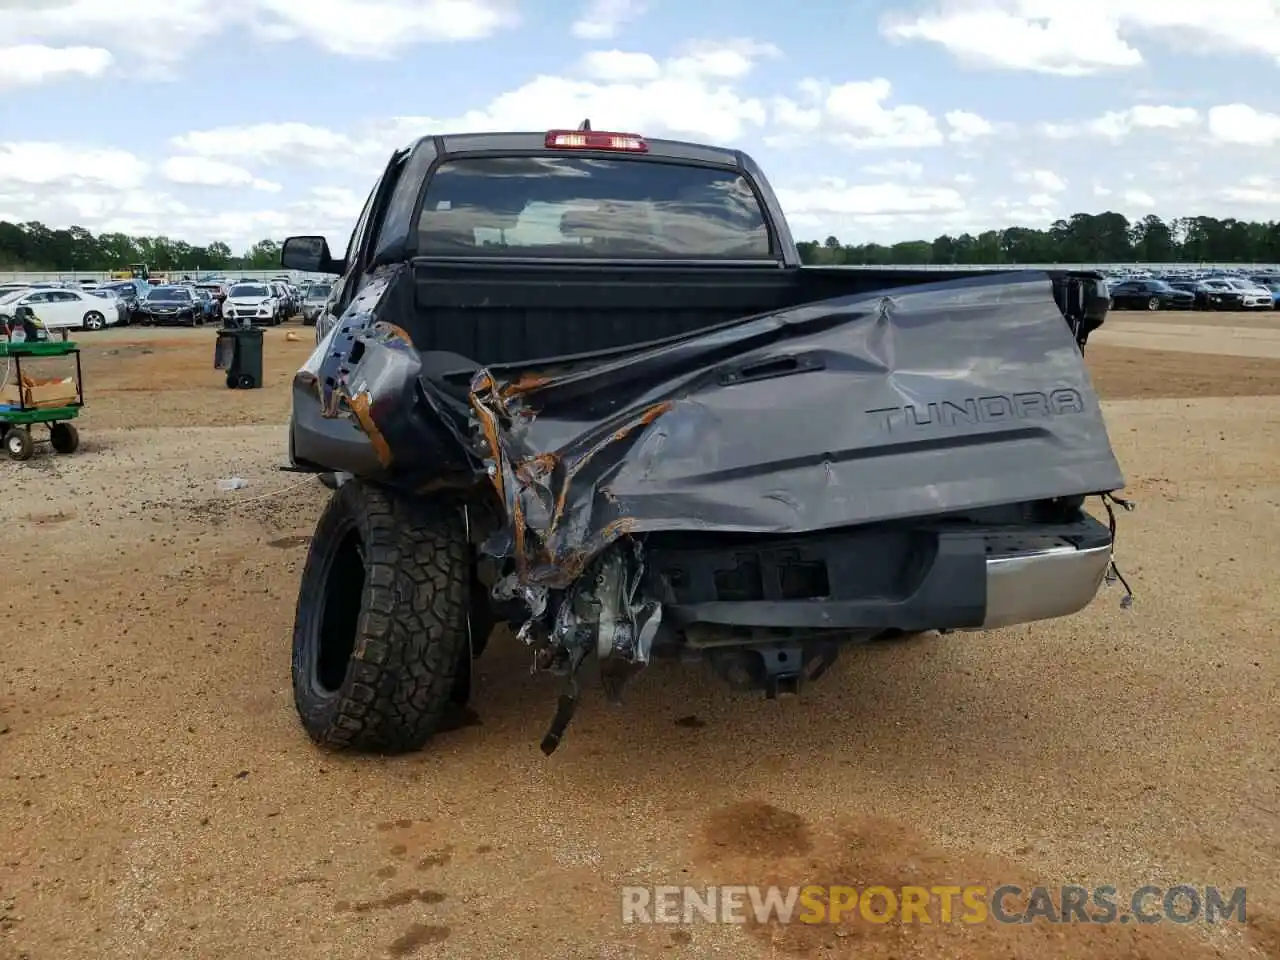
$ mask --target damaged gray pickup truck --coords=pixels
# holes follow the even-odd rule
[[[283,267],[339,277],[312,356],[295,377],[289,444],[292,469],[343,476],[319,520],[302,575],[293,641],[294,700],[306,731],[319,744],[392,753],[421,748],[470,691],[473,660],[504,621],[531,650],[534,666],[567,678],[541,749],[554,751],[572,715],[589,660],[612,701],[628,678],[657,657],[704,661],[731,685],[777,697],[824,673],[845,645],[903,633],[987,629],[1073,614],[1090,604],[1112,567],[1115,492],[1125,486],[1082,355],[1086,340],[1108,313],[1107,287],[1092,273],[884,270],[803,266],[776,196],[752,159],[736,150],[594,130],[428,136],[391,156],[340,260],[321,237],[291,237],[282,248]],[[1088,496],[1102,497],[1110,525],[1082,509]]]

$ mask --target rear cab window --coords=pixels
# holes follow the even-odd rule
[[[542,155],[502,157],[459,157],[442,161],[428,182],[418,222],[417,255],[443,256],[587,259],[736,260],[775,260],[766,216],[748,180],[739,171],[697,164],[622,157]]]

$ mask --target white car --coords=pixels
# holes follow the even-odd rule
[[[12,319],[18,307],[27,305],[48,330],[71,329],[100,330],[119,321],[119,312],[115,302],[89,293],[64,288],[37,287],[16,291],[0,297],[0,315]]]
[[[1230,277],[1224,279],[1224,282],[1242,294],[1242,306],[1246,309],[1272,309],[1274,305],[1274,297],[1270,290],[1253,281],[1241,278]]]
[[[281,322],[282,306],[269,285],[265,283],[239,283],[231,287],[223,304],[222,313],[224,321],[232,325],[254,324],[277,325]]]

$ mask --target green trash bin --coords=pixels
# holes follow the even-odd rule
[[[226,386],[233,389],[248,389],[261,388],[263,384],[263,329],[255,327],[230,328],[217,331],[214,368],[226,371]]]

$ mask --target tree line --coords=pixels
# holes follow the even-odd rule
[[[932,265],[967,264],[1197,262],[1280,263],[1280,223],[1197,217],[1166,220],[1152,214],[1135,221],[1111,211],[1097,214],[1077,213],[1042,230],[1020,227],[891,244],[845,244],[835,237],[798,243],[805,263],[863,265]],[[200,246],[165,237],[136,237],[118,233],[94,234],[82,227],[52,228],[35,221],[18,224],[0,221],[0,271],[108,271],[141,262],[158,271],[270,270],[279,266],[280,242],[265,238],[237,255],[223,241]]]
[[[0,220],[0,271],[88,272],[124,269],[133,263],[144,263],[156,272],[184,271],[269,270],[279,266],[280,244],[276,240],[263,239],[238,255],[223,241],[201,246],[163,236],[131,236],[121,233],[94,234],[83,227],[53,228],[36,221],[18,224]]]
[[[865,265],[893,264],[919,265],[982,264],[1231,262],[1238,263],[1280,263],[1280,222],[1262,222],[1206,217],[1189,217],[1166,220],[1151,214],[1133,222],[1121,214],[1110,211],[1097,214],[1079,213],[1053,223],[1045,230],[1015,226],[976,234],[942,235],[931,241],[921,240],[891,244],[844,244],[832,235],[823,242],[803,242],[798,245],[805,263]]]

